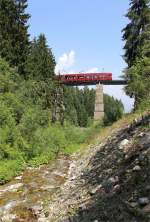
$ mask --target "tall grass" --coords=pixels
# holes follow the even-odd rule
[[[14,147],[4,143],[0,145],[0,185],[8,181],[13,177],[17,175],[26,165],[34,166],[38,166],[42,164],[48,164],[52,160],[56,158],[59,154],[70,155],[78,150],[82,147],[84,147],[91,142],[96,132],[100,130],[100,128],[95,126],[88,128],[81,128],[69,125],[69,124],[63,127],[58,124],[54,125],[49,125],[46,127],[39,127],[35,130],[28,132],[24,129],[22,133],[15,133],[14,137],[12,136],[11,140],[15,142],[13,142]],[[26,134],[24,137],[24,132]],[[2,130],[5,131],[5,129]]]

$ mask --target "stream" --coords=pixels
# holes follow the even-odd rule
[[[70,163],[70,161],[68,157],[61,156],[55,161],[48,165],[42,166],[38,168],[28,168],[19,176],[14,179],[10,182],[4,185],[0,186],[0,222],[36,222],[38,221],[40,222],[47,221],[43,219],[49,217],[48,212],[44,211],[45,207],[51,200],[52,195],[59,191],[60,187],[66,180]]]

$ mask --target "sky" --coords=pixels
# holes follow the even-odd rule
[[[77,72],[99,72],[104,71],[113,73],[113,79],[118,79],[121,75],[126,66],[122,58],[123,52],[123,44],[121,30],[124,28],[128,21],[124,16],[129,6],[129,0],[124,1],[112,0],[39,0],[28,0],[28,11],[31,15],[29,23],[30,25],[29,30],[31,38],[36,37],[41,33],[45,33],[50,49],[51,47],[57,63],[56,72],[60,71],[61,73],[68,72],[66,73]],[[104,92],[115,97],[116,98],[121,99],[125,107],[126,112],[132,110],[133,100],[126,96],[123,90],[123,86],[104,86]]]

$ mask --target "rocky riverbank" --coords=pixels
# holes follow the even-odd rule
[[[70,163],[70,158],[64,156],[60,156],[56,161],[54,161],[49,165],[42,166],[37,168],[29,168],[24,171],[21,175],[17,177],[9,183],[6,184],[0,187],[0,222],[32,222],[43,221],[43,218],[47,218],[49,214],[45,209],[45,207],[51,200],[52,195],[57,192],[65,181],[67,176]]]
[[[102,143],[92,147],[89,147],[81,158],[79,154],[74,156],[74,160],[70,166],[68,179],[61,189],[59,193],[53,197],[53,201],[48,206],[49,215],[46,221],[73,222],[117,222],[146,222],[150,221],[150,115],[148,114],[144,117],[139,119],[135,119],[133,123],[116,130]]]

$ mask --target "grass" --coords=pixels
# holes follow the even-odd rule
[[[45,146],[42,142],[43,149],[46,145],[47,146],[46,150],[37,155],[28,161],[24,161],[24,159],[16,158],[17,159],[0,160],[0,184],[3,184],[9,181],[14,177],[18,175],[27,165],[32,166],[38,166],[43,164],[47,164],[52,160],[56,158],[59,152],[58,153],[50,151],[51,152],[47,152],[49,144],[49,142],[52,148],[51,140],[46,143],[45,142],[45,141],[49,135],[49,133],[53,131],[57,136],[57,138],[55,138],[56,144],[53,144],[56,146],[57,143],[61,143],[57,145],[59,146],[63,146],[62,148],[60,147],[60,153],[67,155],[70,155],[76,152],[80,152],[81,156],[84,152],[84,151],[89,144],[93,145],[98,143],[106,138],[111,135],[113,131],[129,125],[133,120],[147,113],[147,111],[142,111],[138,110],[136,113],[128,114],[124,115],[123,118],[116,122],[112,125],[107,127],[102,127],[102,125],[94,125],[89,128],[81,128],[73,127],[71,126],[59,129],[54,127],[54,131],[52,128],[45,133],[47,133],[44,140]],[[61,141],[59,137],[58,139],[60,133],[61,135]],[[40,136],[41,134],[41,130],[40,132]],[[52,136],[55,137],[55,135]]]
[[[40,165],[48,164],[50,161],[51,160],[55,158],[57,156],[47,155],[49,154],[45,155],[47,154],[41,154],[41,155],[36,157],[32,159],[28,162],[28,165],[32,167],[36,167]]]
[[[3,145],[1,148],[2,155],[5,149],[5,159],[1,154],[0,165],[0,184],[3,184],[9,181],[14,177],[18,175],[21,171],[25,169],[26,166],[36,167],[44,164],[48,164],[58,156],[59,154],[70,155],[86,147],[90,143],[89,138],[92,138],[95,134],[95,132],[98,132],[100,128],[98,127],[82,128],[71,126],[65,126],[63,127],[55,125],[47,128],[43,129],[42,128],[37,130],[35,136],[32,140],[32,144],[25,152],[30,153],[30,149],[33,153],[34,150],[34,156],[27,159],[26,153],[20,153],[16,151],[16,149],[11,148],[8,146],[4,147]]]
[[[81,150],[85,148],[90,144],[93,143],[99,134],[103,127],[102,128],[102,124],[97,124],[99,125],[92,125],[91,127],[87,128],[76,128],[76,132],[77,132],[74,138],[70,144],[66,146],[63,152],[66,154],[72,154]]]

